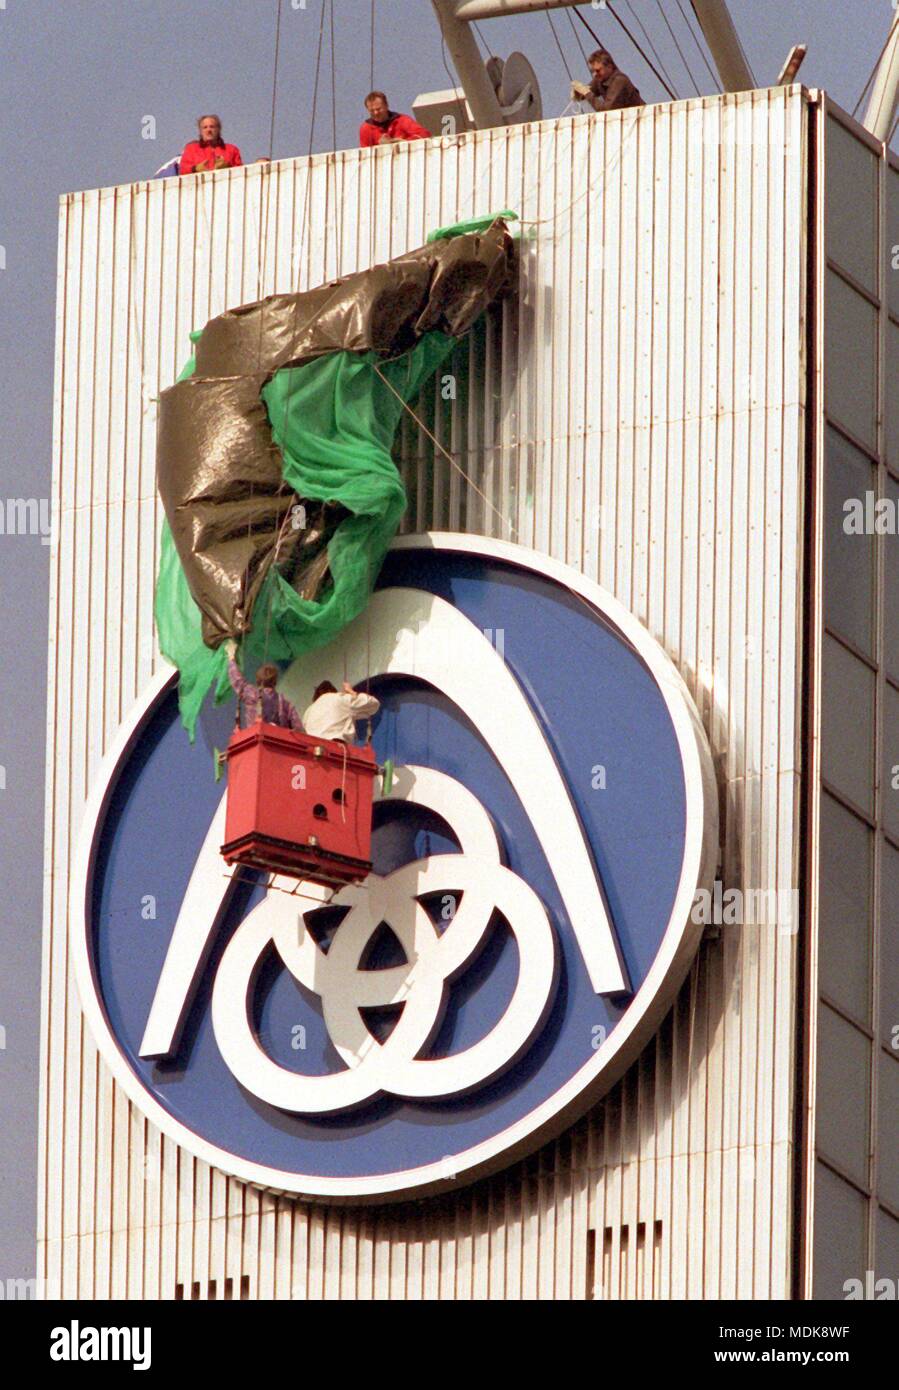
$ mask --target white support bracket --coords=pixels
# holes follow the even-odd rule
[[[880,141],[888,141],[891,135],[899,94],[899,7],[894,14],[888,41],[878,67],[863,124]]]

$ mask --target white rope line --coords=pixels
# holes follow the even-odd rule
[[[463,478],[508,529],[512,535],[516,535],[516,528],[491,501],[446,449],[440,443],[413,409],[381,371],[378,365],[375,361],[372,365],[376,373],[432,443],[436,449]]]

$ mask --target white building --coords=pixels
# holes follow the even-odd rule
[[[899,506],[899,270],[899,164],[821,93],[791,86],[481,132],[373,151],[347,151],[215,174],[73,194],[61,199],[54,489],[60,532],[51,581],[39,1269],[49,1296],[89,1298],[843,1298],[846,1279],[899,1269],[899,953],[899,630],[899,539],[847,531],[843,503],[871,492]],[[329,1205],[272,1194],[229,1177],[163,1136],[111,1077],[80,1011],[66,934],[82,911],[69,886],[85,801],[120,725],[159,667],[152,610],[161,509],[154,481],[156,399],[185,363],[189,333],[226,308],[365,268],[422,243],[431,229],[509,207],[521,217],[520,291],[456,353],[457,400],[430,391],[419,412],[481,491],[472,490],[407,418],[396,445],[410,500],[405,528],[504,535],[498,515],[512,519],[516,542],[564,562],[603,586],[645,625],[680,670],[704,722],[719,784],[723,890],[782,895],[777,920],[711,923],[671,1012],[621,1081],[568,1131],[530,1157],[440,1196],[379,1206]]]

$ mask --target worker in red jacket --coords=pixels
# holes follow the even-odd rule
[[[369,147],[384,143],[395,143],[407,140],[432,138],[431,133],[408,115],[395,113],[389,109],[385,93],[373,90],[364,101],[370,116],[360,126],[360,143],[362,147]]]
[[[207,115],[199,118],[198,123],[199,138],[187,144],[181,157],[179,173],[184,175],[242,166],[240,150],[234,145],[225,143],[221,135],[221,121],[217,115]]]

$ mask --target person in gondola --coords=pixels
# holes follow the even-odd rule
[[[276,689],[280,673],[275,663],[265,663],[257,670],[255,685],[245,679],[236,662],[236,643],[230,639],[225,645],[229,660],[228,669],[229,679],[242,708],[245,726],[253,725],[260,716],[264,722],[303,732],[303,722],[295,706]]]
[[[373,696],[356,691],[349,683],[344,682],[342,692],[338,692],[330,681],[323,681],[316,687],[312,704],[304,711],[303,722],[306,733],[314,737],[339,740],[349,744],[355,740],[355,722],[371,718],[377,713],[381,703]]]

